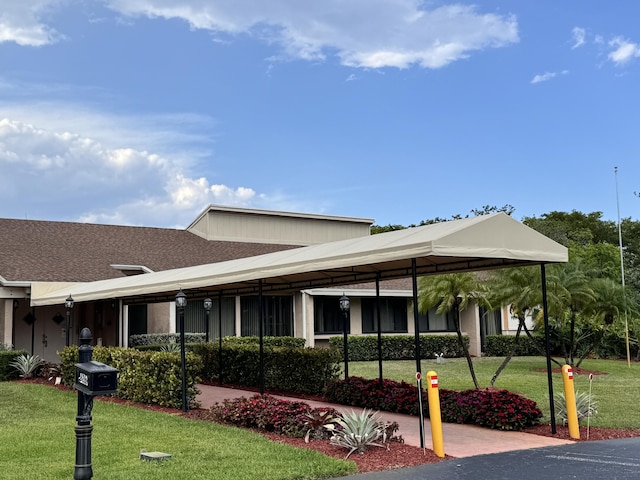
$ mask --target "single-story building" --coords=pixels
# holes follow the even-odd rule
[[[76,344],[81,327],[90,327],[96,344],[127,346],[130,334],[177,332],[174,302],[168,297],[147,298],[125,301],[119,296],[77,303],[69,310],[63,303],[35,305],[30,295],[35,284],[42,291],[49,284],[58,289],[84,282],[95,282],[243,259],[250,265],[252,257],[304,247],[370,236],[371,219],[216,206],[208,206],[186,229],[173,229],[11,219],[0,219],[0,343],[29,351],[53,363],[59,360],[57,353],[67,343]],[[317,287],[312,285],[289,292],[263,296],[265,335],[289,335],[305,338],[307,346],[326,345],[330,336],[343,333],[343,319],[338,300],[345,293],[351,300],[349,333],[353,335],[376,334],[377,289],[375,282]],[[260,315],[258,295],[240,292],[212,297],[213,307],[208,317],[211,337],[226,336],[258,335]],[[395,278],[380,281],[381,323],[384,334],[414,334],[412,278]],[[461,314],[462,331],[471,338],[471,354],[480,356],[485,336],[515,330],[518,321],[510,318],[507,311],[485,312],[478,308],[469,308]],[[206,317],[201,298],[188,299],[185,315],[186,332],[205,332]],[[419,330],[425,333],[450,333],[455,331],[452,320],[433,311],[419,317]]]

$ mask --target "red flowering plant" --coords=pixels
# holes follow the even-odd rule
[[[226,400],[211,407],[209,416],[212,420],[222,423],[226,423],[247,428],[254,428],[286,435],[292,437],[302,437],[311,430],[322,429],[323,425],[317,425],[311,420],[322,417],[331,418],[337,416],[338,412],[330,408],[314,409],[304,402],[281,400],[268,395],[255,395],[249,398],[243,397],[231,400]]]
[[[391,412],[402,413],[414,415],[418,415],[417,387],[404,382],[398,382],[385,379],[381,382],[377,380],[370,380],[359,377],[348,377],[347,379],[334,381],[330,383],[325,391],[324,398],[329,402]]]
[[[529,426],[537,424],[542,416],[542,412],[537,407],[536,403],[520,395],[506,391],[484,389],[457,391],[439,389],[442,421],[450,423],[473,424],[494,429],[511,430],[521,430]],[[325,399],[331,402],[391,412],[418,415],[417,387],[404,382],[369,380],[359,377],[349,377],[348,379],[335,381],[330,384],[325,393]],[[423,390],[423,408],[425,415],[429,415],[426,393]]]
[[[521,430],[538,422],[542,416],[542,413],[535,402],[518,394],[503,390],[498,391],[488,390],[474,410],[474,423],[480,426],[496,429],[507,430]]]

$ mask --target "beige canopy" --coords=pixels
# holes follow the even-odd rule
[[[260,286],[265,293],[284,293],[307,288],[337,286],[411,276],[414,258],[417,276],[561,262],[569,261],[566,248],[503,213],[497,213],[352,239],[293,249],[257,256],[210,264],[92,282],[71,284],[36,282],[32,283],[31,306],[62,304],[70,294],[76,302],[121,298],[130,303],[172,300],[179,289],[183,289],[191,298],[218,294],[229,295],[257,293]]]

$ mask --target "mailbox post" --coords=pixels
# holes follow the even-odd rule
[[[92,335],[88,328],[83,328],[80,334],[79,361],[76,365],[74,388],[78,390],[77,413],[75,430],[76,434],[76,456],[73,480],[80,480],[91,479],[93,475],[91,456],[91,439],[93,427],[90,422],[94,396],[112,394],[117,392],[117,375],[118,371],[114,368],[99,362],[92,361],[93,349],[91,345]]]

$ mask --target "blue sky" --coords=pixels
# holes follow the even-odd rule
[[[462,214],[485,205],[514,205],[517,219],[557,210],[602,211],[606,219],[617,220],[617,197],[622,217],[640,218],[640,121],[640,52],[640,3],[564,0],[483,1],[478,3],[406,0],[3,0],[0,16],[0,217],[177,227],[187,226],[208,204],[216,204],[373,218],[378,225],[417,223],[424,219]]]

